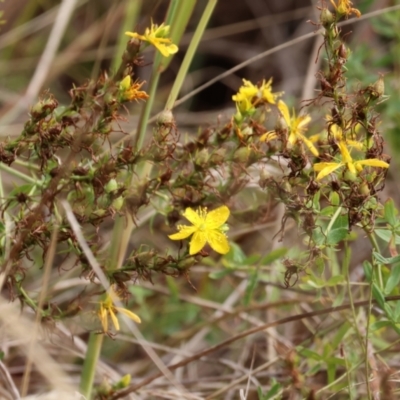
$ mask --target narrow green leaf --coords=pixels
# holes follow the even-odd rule
[[[379,263],[384,264],[393,264],[399,262],[400,262],[400,256],[391,257],[387,258],[383,257],[380,253],[374,252],[373,253],[373,254],[375,258]]]
[[[373,296],[377,301],[379,305],[382,309],[384,308],[385,300],[385,298],[381,290],[378,285],[374,282],[372,284],[372,292]]]
[[[396,323],[399,323],[400,321],[400,301],[396,301],[396,304],[393,313],[393,318]]]
[[[345,282],[345,277],[342,275],[338,275],[331,277],[326,283],[326,285],[331,287],[336,285],[341,284]]]
[[[390,321],[378,321],[376,322],[375,322],[370,325],[370,329],[372,332],[388,326],[392,326],[394,324]]]
[[[247,258],[246,254],[242,251],[241,247],[235,243],[231,243],[229,252],[224,256],[223,261],[223,265],[226,266],[233,268],[236,268],[240,266],[246,265],[245,262]]]
[[[386,302],[383,308],[387,317],[390,321],[394,321],[394,312],[391,305],[390,304]]]
[[[317,361],[322,361],[323,359],[319,354],[309,349],[305,348],[304,348],[299,352],[304,356],[313,359]]]
[[[372,274],[373,270],[372,264],[368,261],[367,260],[363,262],[364,273],[366,278],[367,282],[371,282],[372,278]]]
[[[378,237],[387,243],[389,243],[391,239],[392,235],[391,231],[390,231],[386,229],[376,229],[374,232]],[[400,243],[400,236],[396,235],[395,238],[395,242],[398,246]]]
[[[270,389],[264,396],[262,399],[263,400],[267,400],[271,399],[281,390],[282,386],[280,383],[276,382],[275,382]]]
[[[288,249],[284,247],[282,247],[272,251],[262,259],[260,263],[263,265],[268,265],[284,256],[287,253]]]
[[[390,275],[386,283],[385,289],[385,293],[386,295],[390,294],[395,287],[399,284],[400,280],[400,263],[397,263],[391,268]]]
[[[384,207],[384,216],[389,225],[393,226],[394,227],[398,224],[398,220],[396,216],[398,212],[397,211],[394,204],[393,199],[390,198],[385,202]]]
[[[227,268],[219,271],[214,271],[208,274],[209,278],[216,280],[218,280],[224,277],[233,273],[235,269],[231,269]]]
[[[255,268],[254,269],[250,275],[248,284],[245,291],[244,298],[243,302],[246,307],[250,304],[253,294],[254,291],[257,285],[258,279],[258,270],[259,269]]]
[[[332,245],[334,245],[345,239],[347,237],[349,232],[348,217],[347,215],[342,215],[337,218],[329,232],[327,234],[327,244]]]

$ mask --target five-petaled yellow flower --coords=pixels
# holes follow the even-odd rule
[[[192,224],[192,226],[180,225],[178,227],[179,232],[168,236],[173,240],[181,240],[193,235],[190,242],[189,253],[191,255],[198,253],[208,242],[212,249],[221,254],[227,254],[230,248],[225,232],[226,228],[225,223],[229,217],[230,211],[227,206],[222,206],[207,213],[207,208],[201,208],[195,211],[191,208],[186,208],[183,214],[185,218],[189,220]]]
[[[272,93],[272,77],[267,83],[264,79],[259,86],[253,84],[249,81],[243,78],[243,85],[239,89],[238,93],[232,96],[232,99],[237,103],[239,110],[243,112],[248,111],[251,107],[256,106],[262,101],[271,104],[275,104],[277,99],[282,93]]]
[[[142,99],[143,100],[147,100],[149,96],[145,91],[141,91],[139,90],[144,83],[144,81],[140,83],[136,82],[132,83],[131,75],[127,75],[119,84],[119,91],[121,95],[121,99],[124,101],[129,101]]]
[[[377,159],[367,159],[354,161],[351,156],[349,151],[344,141],[340,141],[338,144],[339,148],[342,158],[342,162],[323,162],[314,164],[313,167],[316,172],[319,172],[316,179],[321,180],[322,179],[336,170],[344,166],[348,169],[351,173],[356,174],[362,171],[364,166],[370,166],[384,168],[388,168],[389,164],[384,161]]]
[[[291,146],[295,145],[298,142],[303,142],[314,155],[318,156],[319,153],[314,145],[304,134],[310,121],[311,121],[311,117],[307,114],[296,117],[294,111],[291,117],[289,111],[289,110],[286,104],[280,99],[277,106],[280,111],[289,131],[288,142]],[[260,137],[260,141],[269,141],[277,138],[278,136],[276,131],[270,131]]]
[[[144,35],[141,35],[135,32],[125,32],[126,35],[136,38],[149,43],[156,47],[164,57],[169,57],[169,56],[178,52],[178,47],[174,44],[173,44],[171,39],[167,37],[169,34],[170,26],[162,24],[159,26],[155,24],[151,23],[151,27],[146,29]]]
[[[110,290],[106,295],[105,299],[100,303],[100,307],[98,313],[101,324],[102,324],[103,332],[107,333],[109,325],[108,324],[108,317],[110,317],[114,327],[116,331],[120,331],[120,327],[118,319],[116,315],[117,313],[121,313],[125,315],[137,323],[141,322],[140,318],[136,314],[131,311],[124,308],[114,306],[113,299],[118,298],[118,297],[114,290],[111,287]]]
[[[361,15],[360,11],[357,9],[350,7],[354,4],[349,0],[336,0],[338,1],[337,5],[334,0],[330,0],[331,3],[334,7],[337,13],[341,15],[345,15],[347,17],[353,13],[358,17],[362,16]]]

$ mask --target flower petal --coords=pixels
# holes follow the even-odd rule
[[[212,229],[216,229],[218,228],[226,222],[229,217],[230,213],[230,209],[226,206],[222,206],[218,208],[209,212],[206,216],[205,221],[205,226],[208,234],[208,230]]]
[[[146,41],[146,40],[145,36],[139,34],[135,32],[131,32],[127,31],[126,33],[125,31],[125,35],[135,38],[145,41]]]
[[[301,138],[310,151],[312,152],[314,156],[318,156],[319,155],[318,151],[312,142],[308,139],[305,136],[301,135]]]
[[[185,208],[187,209],[183,212],[183,216],[193,224],[194,226],[199,227],[205,222],[205,218],[203,215],[205,214],[205,210],[200,209],[196,211],[191,208]]]
[[[115,314],[112,308],[111,308],[108,310],[112,320],[115,330],[119,331],[120,329],[120,327],[118,319]]]
[[[388,168],[389,166],[389,164],[384,161],[377,159],[368,159],[364,160],[360,160],[353,163],[356,165],[357,168],[357,165],[362,165],[378,167],[383,168]]]
[[[133,321],[137,323],[141,323],[141,321],[140,317],[131,311],[127,309],[119,307],[116,307],[116,310],[122,314],[126,315],[128,317],[133,320]]]
[[[320,180],[330,174],[337,169],[343,166],[345,164],[341,163],[337,163],[321,162],[323,163],[318,163],[313,165],[314,170],[318,172],[319,171],[320,171],[316,178],[318,180]]]
[[[230,248],[226,235],[222,232],[218,230],[213,230],[208,232],[207,238],[210,245],[214,251],[221,254],[225,254],[229,252]]]
[[[297,129],[301,131],[305,130],[306,125],[308,125],[311,120],[311,119],[310,115],[307,114],[297,117]]]
[[[198,232],[195,232],[190,242],[190,246],[189,253],[191,255],[197,254],[205,245],[207,241],[207,238],[205,232],[200,231],[196,231]]]
[[[180,240],[188,238],[188,237],[194,233],[197,229],[195,226],[187,226],[181,225],[183,226],[178,226],[179,232],[176,233],[168,236],[171,240]]]
[[[277,135],[275,131],[270,131],[264,134],[260,137],[260,141],[264,141],[267,142],[269,141],[277,138]]]
[[[103,330],[103,332],[107,332],[108,330],[108,318],[106,308],[105,310],[104,306],[100,305],[99,317]]]
[[[288,126],[291,126],[291,124],[289,110],[286,104],[281,100],[280,99],[277,106],[280,111],[281,112],[284,119]]]

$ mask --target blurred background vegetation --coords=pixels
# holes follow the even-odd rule
[[[226,257],[222,263],[213,261],[192,269],[189,280],[155,276],[152,282],[138,282],[130,288],[135,309],[142,319],[140,330],[166,364],[173,363],[249,328],[292,315],[310,311],[315,300],[336,296],[334,289],[303,287],[298,283],[288,288],[283,287],[285,266],[276,261],[287,249],[296,254],[295,244],[302,242],[295,232],[287,235],[283,244],[274,236],[280,228],[281,210],[271,209],[270,217],[247,229],[237,229],[231,234],[240,245],[231,257]],[[69,104],[69,89],[101,74],[116,70],[127,41],[125,30],[141,32],[152,22],[162,24],[169,2],[165,0],[78,0],[72,4],[73,10],[66,20],[60,43],[47,61],[45,70],[38,71],[50,41],[59,9],[69,1],[45,0],[6,0],[0,4],[3,22],[0,29],[0,132],[3,138],[19,136],[32,106],[41,92],[48,89],[62,103]],[[319,398],[346,399],[346,395],[331,395],[336,391],[340,393],[341,384],[330,387],[342,364],[331,355],[339,356],[340,344],[346,334],[346,329],[339,330],[331,343],[323,337],[344,321],[327,316],[315,317],[299,322],[291,322],[245,338],[221,349],[174,372],[176,377],[193,397],[174,397],[174,389],[166,379],[156,380],[131,397],[137,399],[191,398],[202,399],[236,399],[248,389],[246,399],[269,399],[285,390],[284,399],[306,398],[304,393],[322,390]],[[288,43],[317,29],[310,21],[319,21],[317,2],[312,0],[219,0],[184,84],[181,97],[255,55]],[[317,35],[287,46],[220,79],[178,106],[174,111],[180,135],[194,135],[200,128],[226,122],[235,111],[232,98],[245,78],[254,82],[273,77],[275,91],[283,91],[293,105],[316,96],[318,88],[315,76],[321,65],[316,60],[322,41]],[[347,64],[349,85],[355,87],[375,82],[379,73],[385,76],[385,93],[390,98],[379,106],[382,114],[380,128],[387,142],[386,152],[393,158],[383,199],[390,196],[399,204],[400,190],[397,174],[400,149],[400,10],[357,21],[353,19],[343,27],[351,54]],[[97,382],[112,382],[129,372],[133,383],[158,371],[136,340],[121,332],[115,339],[106,338]],[[43,339],[49,354],[63,363],[64,370],[78,381],[81,360],[91,324],[91,316],[83,316],[69,325],[69,332],[84,343],[79,347],[69,334],[61,338],[56,328],[49,329],[47,340]],[[179,47],[179,51],[162,77],[155,101],[155,112],[163,108],[176,74],[204,7],[205,0],[198,2]],[[17,343],[7,338],[1,343],[8,369],[18,385],[24,367],[24,360]],[[134,231],[132,243],[150,243],[162,249],[166,243],[166,233],[144,227]],[[353,1],[363,14],[400,4],[398,0]],[[359,279],[362,261],[370,251],[361,240],[350,269],[355,282]],[[133,103],[126,111],[122,128],[127,132],[136,128],[140,107]],[[154,49],[149,48],[145,55],[146,64],[135,72],[140,79],[149,80]],[[46,388],[34,369],[31,392],[42,392]],[[60,277],[58,284],[82,285],[86,282],[68,280],[68,273],[55,271]],[[400,369],[398,362],[388,356],[385,361],[394,375]],[[31,291],[38,290],[37,271],[32,270]],[[400,349],[395,345],[389,350],[396,355]],[[313,350],[312,354],[300,349],[300,345]]]

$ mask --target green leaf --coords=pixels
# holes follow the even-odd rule
[[[322,276],[324,272],[325,268],[325,260],[321,257],[317,257],[315,260],[315,264],[316,270],[320,276]]]
[[[266,265],[270,264],[275,261],[281,258],[287,253],[288,249],[284,247],[282,247],[272,251],[261,260],[260,262],[262,265]]]
[[[324,359],[319,354],[311,350],[306,348],[302,348],[300,352],[301,355],[315,360],[317,361],[321,361]]]
[[[394,227],[398,224],[398,220],[396,216],[397,214],[397,209],[396,209],[394,204],[393,199],[390,198],[385,202],[384,207],[384,216],[389,225],[390,225]]]
[[[391,257],[387,258],[383,257],[380,253],[374,252],[373,253],[373,254],[375,258],[379,263],[384,264],[393,264],[399,262],[400,262],[400,256]]]
[[[230,249],[228,253],[223,257],[223,265],[232,268],[237,268],[237,267],[245,265],[246,255],[242,250],[240,246],[235,243],[230,243]]]
[[[345,282],[345,277],[342,275],[338,275],[331,277],[326,283],[326,285],[331,287],[336,285],[341,284]]]
[[[214,271],[208,274],[209,278],[216,280],[220,279],[224,277],[233,273],[235,269],[231,269],[227,268],[222,270],[216,271]]]
[[[376,229],[374,232],[378,237],[387,243],[389,243],[392,237],[392,232],[386,229]],[[396,235],[395,236],[395,242],[398,246],[400,243],[400,236]]]
[[[390,294],[395,287],[399,284],[400,280],[400,263],[397,263],[391,268],[390,275],[386,283],[385,289],[385,293],[386,295]]]
[[[372,284],[372,292],[373,296],[377,301],[379,305],[382,309],[384,308],[385,300],[385,298],[381,290],[378,285],[374,282]]]
[[[396,304],[393,313],[393,318],[396,323],[399,323],[400,321],[400,301],[396,301]]]
[[[336,219],[327,235],[327,244],[330,245],[334,245],[345,239],[348,235],[349,232],[348,217],[347,215],[341,215]]]
[[[272,382],[272,386],[264,395],[260,386],[259,388],[258,386],[257,391],[259,399],[260,400],[267,400],[271,399],[278,394],[282,387],[282,385],[273,379]]]
[[[388,326],[392,326],[394,324],[390,321],[379,321],[375,322],[370,325],[370,329],[371,331],[375,331]]]
[[[258,279],[258,269],[254,268],[250,275],[250,278],[245,291],[244,298],[243,302],[245,306],[249,305],[252,298],[253,293],[257,285]]]
[[[367,260],[363,262],[364,273],[366,278],[367,282],[371,282],[372,278],[372,274],[373,270],[372,264],[368,261]]]
[[[394,321],[394,313],[392,308],[390,304],[386,302],[383,307],[386,315],[390,321]]]

